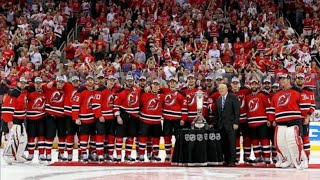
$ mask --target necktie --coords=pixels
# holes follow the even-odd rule
[[[224,96],[222,96],[222,111],[223,111],[225,103],[226,97]]]

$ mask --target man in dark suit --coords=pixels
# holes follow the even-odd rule
[[[221,129],[221,133],[223,145],[224,157],[225,165],[233,167],[235,166],[236,158],[236,130],[238,129],[240,114],[240,104],[238,98],[235,94],[229,93],[228,94],[228,89],[226,85],[224,84],[220,84],[218,88],[220,95],[216,102],[216,106],[215,113],[216,120],[214,124],[215,128]]]

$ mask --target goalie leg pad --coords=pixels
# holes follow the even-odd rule
[[[27,145],[27,137],[26,130],[24,126],[25,125],[20,125],[14,124],[10,130],[9,135],[9,140],[4,150],[3,157],[6,163],[11,164],[14,162],[25,162],[26,159],[23,157],[25,149]]]
[[[20,125],[17,126],[20,126],[20,133],[18,137],[19,141],[19,143],[17,151],[17,161],[22,162],[26,162],[26,159],[24,155],[24,152],[26,148],[28,141],[28,139],[25,126],[24,125],[24,124]]]
[[[286,136],[287,127],[285,126],[276,126],[275,131],[274,139],[275,145],[277,152],[278,156],[278,160],[276,164],[276,167],[289,167],[292,161],[291,162],[291,158],[289,150],[287,145]]]
[[[303,153],[303,145],[302,140],[299,134],[300,134],[299,127],[297,126],[292,126],[287,128],[286,136],[287,140],[288,148],[291,156],[292,162],[297,169],[301,169],[305,168],[302,164],[303,159],[307,158],[306,157],[305,153]]]

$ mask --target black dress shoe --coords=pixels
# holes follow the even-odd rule
[[[228,164],[228,167],[235,167],[237,165],[233,162],[232,162]]]
[[[228,166],[230,164],[228,162],[224,162],[223,165],[224,166]]]

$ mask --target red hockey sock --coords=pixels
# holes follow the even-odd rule
[[[145,154],[147,139],[148,138],[144,136],[140,136],[139,139],[139,155],[144,155]]]
[[[240,159],[240,136],[238,137],[236,137],[236,157],[239,161]]]
[[[261,151],[259,141],[258,139],[252,139],[252,142],[254,154],[256,158],[262,157],[261,156]]]
[[[307,157],[309,158],[310,154],[310,140],[309,136],[303,136],[302,140],[303,142],[303,148],[305,152]]]
[[[165,136],[164,139],[165,147],[165,151],[167,155],[170,155],[172,150],[172,145],[171,138],[173,137],[169,136]]]
[[[107,151],[109,155],[113,155],[114,151],[115,142],[115,138],[114,135],[107,135],[108,142],[107,145],[107,150],[109,151]]]
[[[127,137],[126,142],[126,150],[125,154],[128,156],[129,155],[131,155],[132,148],[133,142],[133,138],[131,137]]]
[[[158,156],[159,152],[159,149],[160,137],[156,137],[158,138],[152,138],[152,143],[153,151],[152,155],[153,153],[153,156]]]
[[[82,134],[80,135],[79,135],[80,149],[81,154],[87,154],[87,149],[89,137],[89,135],[86,135]]]
[[[263,152],[263,157],[267,159],[270,158],[271,154],[270,147],[270,140],[268,139],[261,139],[262,150]]]
[[[63,154],[65,149],[65,137],[58,137],[58,147],[59,153]]]
[[[92,135],[90,136],[89,147],[89,154],[94,153],[96,150],[96,135]]]
[[[107,138],[105,138],[104,143],[104,153],[107,153],[108,151],[108,145],[107,147],[108,142]]]
[[[28,137],[28,153],[30,154],[34,154],[35,146],[35,137]]]
[[[147,151],[147,153],[152,153],[153,148],[152,147],[152,139],[153,138],[149,137],[148,136],[146,145]]]
[[[44,154],[45,146],[45,138],[46,137],[40,136],[38,138],[38,150],[40,155],[43,154]]]
[[[104,153],[104,145],[105,135],[97,134],[95,139],[96,141],[96,149],[97,155],[103,155]]]
[[[244,136],[243,138],[243,142],[244,156],[245,158],[249,158],[251,154],[251,140],[249,136]]]
[[[54,138],[49,138],[45,140],[45,142],[46,154],[51,154],[52,148],[52,146]]]
[[[66,143],[67,151],[68,155],[69,155],[73,154],[73,150],[74,140],[74,135],[66,135]]]
[[[139,138],[137,138],[139,137],[135,138],[135,149],[138,157],[140,151],[139,150],[140,146],[139,148]]]
[[[116,152],[117,156],[121,155],[122,153],[121,154],[123,142],[123,137],[116,137]]]

